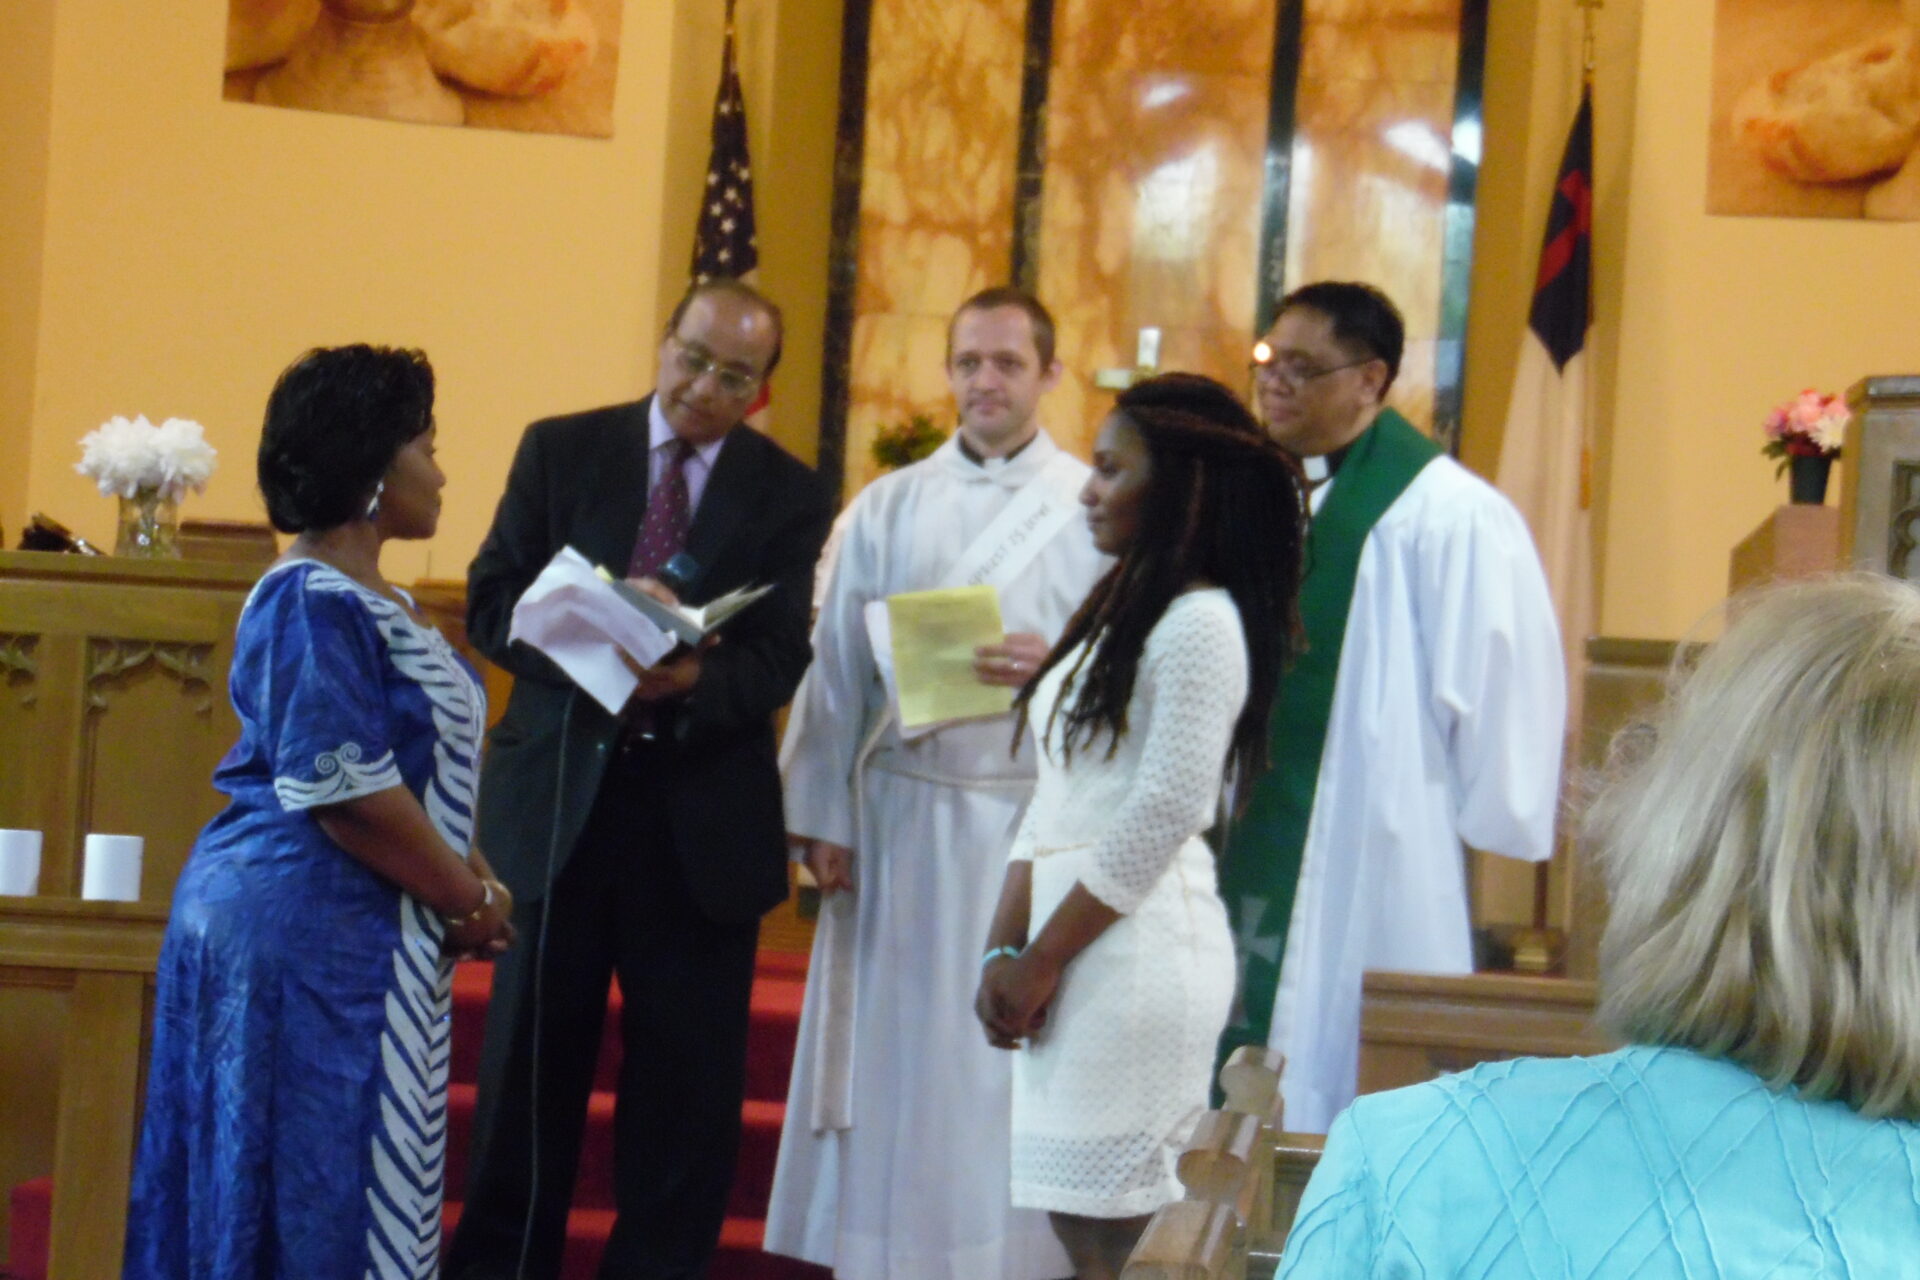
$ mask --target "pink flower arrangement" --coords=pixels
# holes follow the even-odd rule
[[[1762,449],[1762,455],[1780,460],[1776,475],[1784,472],[1791,457],[1839,457],[1850,412],[1839,395],[1825,395],[1808,388],[1795,398],[1775,407],[1767,416],[1764,426],[1767,439]]]

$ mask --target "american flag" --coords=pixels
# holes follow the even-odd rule
[[[745,105],[736,64],[732,15],[733,4],[729,1],[722,74],[712,120],[710,158],[705,182],[704,199],[693,250],[692,277],[698,283],[717,277],[745,277],[757,267],[758,255]]]

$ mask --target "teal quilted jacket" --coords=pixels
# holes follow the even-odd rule
[[[1920,1123],[1865,1119],[1843,1103],[1806,1101],[1792,1091],[1775,1092],[1741,1066],[1680,1050],[1633,1047],[1592,1058],[1520,1060],[1490,1064],[1414,1087],[1361,1098],[1337,1120],[1301,1205],[1279,1274],[1283,1277],[1635,1278],[1679,1280],[1920,1277]]]

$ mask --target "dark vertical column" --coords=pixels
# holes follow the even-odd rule
[[[1269,120],[1259,252],[1259,280],[1250,331],[1261,334],[1271,323],[1275,306],[1286,290],[1285,271],[1292,158],[1306,0],[1277,0],[1269,106]]]
[[[1483,147],[1483,97],[1489,0],[1462,0],[1448,198],[1445,217],[1441,301],[1436,360],[1434,427],[1436,436],[1452,455],[1459,454],[1464,380],[1464,349],[1472,264],[1478,175]]]
[[[1041,245],[1047,109],[1056,0],[1029,0],[1026,21],[1016,174],[1014,192],[1014,230],[1011,248],[1011,278],[1013,284],[1030,291],[1037,291]]]
[[[872,0],[845,0],[837,122],[828,275],[828,297],[825,321],[817,470],[835,494],[844,486],[846,429],[850,398],[851,354],[857,268]]]

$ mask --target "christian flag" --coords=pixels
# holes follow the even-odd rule
[[[1528,330],[1523,337],[1496,482],[1521,511],[1532,532],[1548,578],[1568,659],[1570,708],[1577,724],[1577,699],[1585,643],[1594,623],[1590,528],[1590,452],[1587,336],[1591,325],[1592,111],[1590,85],[1583,93],[1557,177],[1541,253]]]

